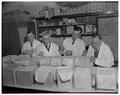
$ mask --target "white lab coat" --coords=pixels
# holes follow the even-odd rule
[[[33,47],[34,51],[32,56],[36,55],[36,52],[39,47],[41,47],[41,42],[37,40],[34,39],[32,48],[29,41],[25,42],[23,46],[21,52],[22,50],[22,52],[26,50],[31,49],[32,49]]]
[[[59,52],[59,48],[57,44],[53,43],[51,43],[49,51],[47,49],[44,44],[43,42],[42,45],[41,52],[42,52],[44,56],[60,56]]]
[[[112,67],[110,66],[114,65],[114,60],[113,55],[109,46],[102,41],[99,51],[98,55],[95,62],[96,65],[107,67]],[[86,57],[87,56],[89,57],[94,56],[94,48],[91,46],[89,46],[87,53]]]
[[[85,45],[83,41],[84,40],[79,39],[79,38],[75,40],[75,42],[76,43],[72,44],[73,40],[72,38],[67,38],[63,41],[63,45],[66,50],[71,50],[72,52],[72,56],[80,56],[84,53],[82,52],[85,51]]]

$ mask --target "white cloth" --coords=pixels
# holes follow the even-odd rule
[[[43,82],[44,83],[45,82],[47,78],[49,73],[51,73],[55,81],[56,79],[56,75],[57,67],[56,67],[45,66],[38,68],[35,73],[35,80],[38,82]]]
[[[97,82],[96,80],[97,86],[97,88],[106,89],[114,89],[115,90],[117,86],[116,77],[115,71],[114,68],[97,68],[96,74],[96,78]]]
[[[51,43],[49,50],[47,49],[43,43],[42,42],[42,46],[41,50],[44,56],[60,56],[59,52],[59,48],[57,44],[53,43]]]
[[[47,70],[43,68],[38,68],[35,73],[35,79],[36,81],[41,83],[45,83],[45,82],[47,79],[48,75],[50,72],[50,70]]]
[[[65,67],[58,67],[58,72],[57,70],[59,77],[60,75],[61,80],[63,81],[67,81],[72,79],[73,72],[71,68],[67,66],[63,66]]]
[[[34,51],[32,56],[35,56],[37,52],[37,49],[41,47],[41,42],[37,40],[34,39],[33,43],[32,44],[33,46],[31,48],[31,45],[29,41],[25,42],[22,49],[22,52],[28,50],[28,49],[32,49],[33,47]]]
[[[107,67],[112,67],[110,66],[114,65],[114,60],[113,55],[109,46],[102,41],[99,51],[98,56],[95,62],[96,65]],[[89,46],[87,53],[86,57],[87,56],[89,57],[94,56],[94,48],[91,46]]]
[[[63,45],[66,50],[71,50],[72,51],[72,55],[75,56],[81,56],[82,55],[84,50],[85,50],[85,46],[84,42],[80,39],[79,38],[75,40],[75,42],[76,43],[72,44],[73,40],[72,38],[67,38],[63,41]]]

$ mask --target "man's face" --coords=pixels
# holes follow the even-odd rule
[[[77,39],[79,36],[79,34],[75,33],[73,33],[72,36],[73,40]]]
[[[51,41],[50,40],[50,36],[48,34],[47,36],[43,36],[43,40],[45,44],[49,44]]]
[[[33,42],[33,41],[35,37],[33,33],[30,33],[26,36],[28,36],[28,41]]]
[[[101,41],[99,38],[100,37],[96,37],[92,39],[92,44],[93,48],[98,49],[100,47]]]

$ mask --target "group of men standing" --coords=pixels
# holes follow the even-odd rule
[[[23,47],[21,51],[22,54],[29,55],[33,57],[40,56],[87,56],[89,57],[91,62],[93,62],[95,66],[112,67],[110,66],[114,65],[114,60],[113,55],[109,46],[103,42],[103,41],[100,35],[98,34],[94,34],[92,37],[92,41],[91,45],[89,45],[87,52],[86,50],[86,46],[84,42],[81,38],[81,32],[82,32],[81,28],[77,27],[75,27],[71,37],[64,39],[63,44],[62,46],[59,46],[51,41],[51,36],[48,31],[44,32],[42,36],[42,42],[39,41],[35,39],[35,36],[33,32],[31,31],[27,33],[28,41],[24,43]]]

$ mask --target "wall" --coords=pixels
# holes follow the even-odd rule
[[[31,12],[30,13],[34,16],[38,16],[39,14],[38,15],[39,11],[43,8],[43,6],[55,7],[53,8],[58,7],[56,4],[57,3],[50,2],[52,3],[48,2],[8,2],[10,3],[6,3],[6,4],[3,8],[3,13],[7,12],[8,11],[18,10]]]
[[[107,18],[99,18],[98,23],[99,33],[101,34],[104,41],[105,42],[109,45],[113,53],[115,60],[118,60],[118,17],[111,17]]]

